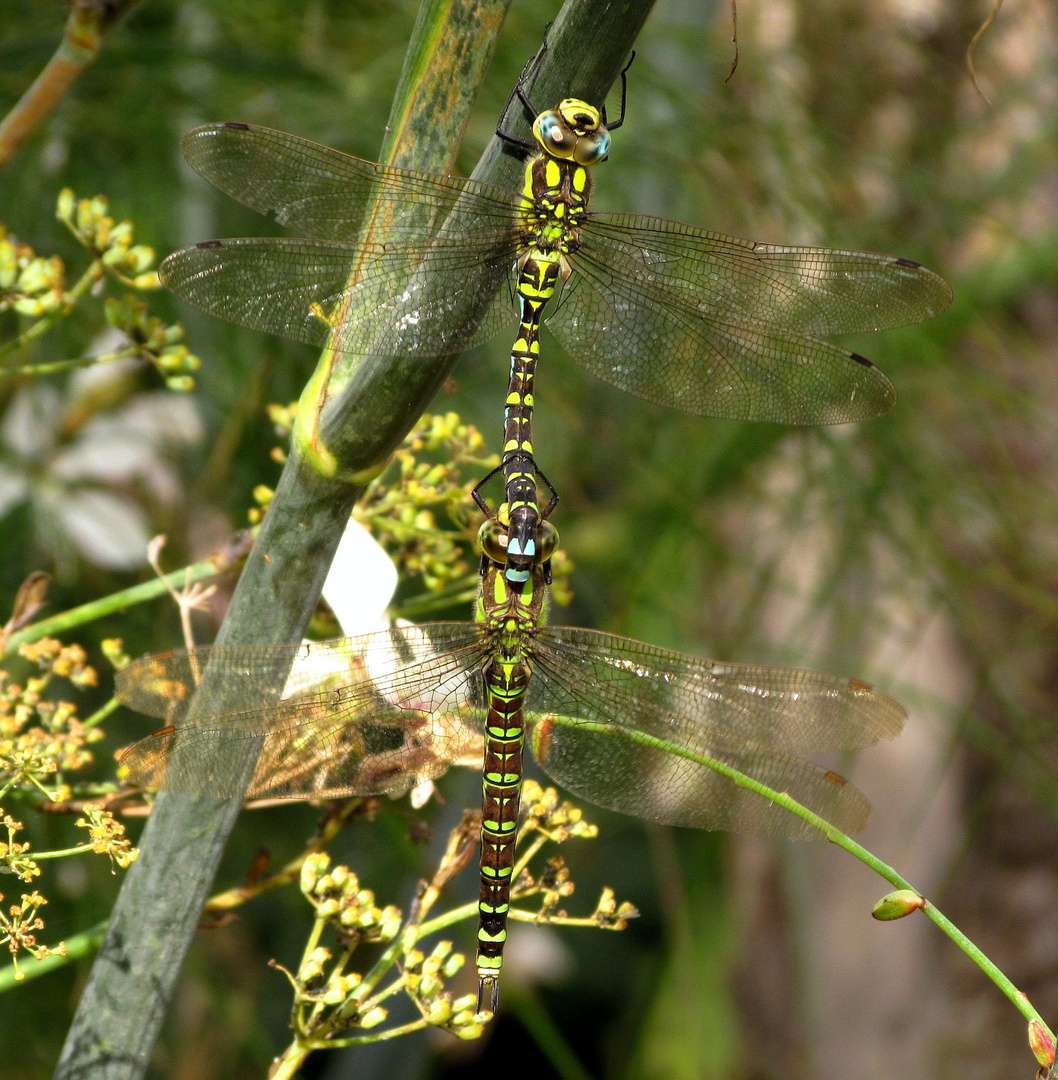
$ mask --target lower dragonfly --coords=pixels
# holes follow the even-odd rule
[[[900,733],[906,714],[900,703],[860,681],[802,670],[712,661],[592,630],[546,624],[549,563],[559,538],[550,521],[542,520],[530,579],[514,588],[504,575],[510,523],[503,505],[481,526],[482,576],[475,622],[438,622],[307,644],[224,644],[143,657],[117,673],[117,696],[134,710],[166,719],[167,727],[131,746],[121,757],[133,784],[192,796],[307,799],[404,793],[458,763],[483,764],[482,844],[477,967],[480,1007],[497,1008],[526,736],[539,767],[566,790],[600,806],[666,825],[762,833],[801,839],[818,835],[812,826],[739,783],[731,769],[786,794],[845,832],[857,832],[871,810],[865,797],[843,778],[800,756],[805,751],[854,749]],[[215,678],[239,708],[205,715],[190,707],[197,685]],[[277,670],[290,671],[284,687],[274,693],[261,687]],[[258,753],[248,787],[243,765],[248,747]]]

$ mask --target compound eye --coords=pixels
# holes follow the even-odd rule
[[[584,166],[590,166],[605,160],[608,155],[610,147],[610,134],[604,127],[597,131],[581,137],[577,142],[573,157],[577,164]]]
[[[501,566],[506,565],[507,557],[508,532],[496,519],[491,519],[484,522],[478,532],[478,543],[485,556],[494,564]]]
[[[557,549],[559,541],[558,533],[555,527],[546,521],[540,521],[537,542],[537,554],[535,562],[541,564],[549,560]]]
[[[533,127],[534,135],[548,154],[561,159],[571,158],[576,148],[577,138],[569,129],[556,111],[550,110],[540,114],[535,121]]]

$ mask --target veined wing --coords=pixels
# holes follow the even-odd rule
[[[484,692],[479,673],[483,648],[480,630],[468,623],[438,623],[307,645],[223,645],[144,657],[117,674],[117,696],[131,708],[168,719],[168,727],[128,748],[120,758],[134,784],[190,795],[226,798],[242,793],[244,761],[255,751],[258,756],[246,797],[325,798],[356,794],[397,794],[444,772],[450,764],[480,754],[480,734],[484,713]],[[224,702],[238,706],[204,714],[191,699],[198,684],[218,688]],[[262,678],[284,688],[273,692],[262,688]]]
[[[548,324],[569,352],[593,373],[639,396],[701,415],[807,424],[844,422],[877,416],[895,403],[895,391],[885,375],[859,354],[819,339],[819,335],[884,329],[928,318],[949,306],[952,292],[941,278],[914,262],[874,253],[764,245],[708,232],[681,223],[628,214],[592,214],[583,230],[581,248],[570,257],[578,273]]]
[[[435,236],[454,211],[468,224],[476,222],[480,231],[509,232],[516,224],[520,194],[500,186],[442,174],[422,172],[375,164],[285,132],[252,125],[229,123],[197,126],[181,138],[181,151],[190,165],[215,187],[251,209],[271,217],[300,236],[329,240],[359,241],[369,226],[376,226],[419,249],[424,235]]]
[[[159,268],[162,282],[177,295],[209,313],[247,327],[352,354],[434,357],[457,353],[491,338],[514,321],[510,296],[496,294],[511,272],[519,245],[518,192],[470,180],[377,165],[289,134],[242,123],[201,126],[187,133],[180,143],[186,159],[201,175],[231,197],[301,234],[304,239],[284,240],[261,238],[207,242],[173,254]]]
[[[870,806],[860,792],[835,774],[796,755],[802,750],[864,746],[899,733],[906,713],[896,701],[862,683],[813,672],[713,662],[588,630],[550,626],[537,632],[533,645],[533,671],[525,705],[539,762],[550,776],[575,794],[612,809],[668,824],[809,838],[817,833],[806,823],[693,758],[709,757],[789,795],[845,831],[855,832],[865,824]]]
[[[516,248],[509,240],[481,234],[451,243],[438,241],[434,247],[368,243],[362,247],[343,241],[273,238],[246,238],[210,241],[177,252],[164,259],[159,272],[164,286],[196,308],[238,325],[344,353],[373,356],[404,355],[425,359],[456,354],[488,340],[515,322],[510,290],[503,288],[514,264]]]
[[[583,232],[585,254],[598,268],[643,280],[660,289],[679,294],[704,315],[754,324],[764,323],[811,335],[873,332],[920,322],[946,311],[952,300],[951,288],[938,275],[912,260],[871,252],[813,247],[770,245],[707,231],[676,221],[624,213],[591,214]]]

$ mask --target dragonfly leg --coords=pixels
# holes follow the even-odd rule
[[[535,72],[548,49],[547,32],[551,27],[548,23],[541,46],[535,55],[525,65],[502,111],[500,120],[496,129],[496,135],[509,144],[528,150],[536,151],[539,147],[535,140],[522,138],[504,130],[503,123],[516,97],[526,111],[532,123],[540,113],[530,101],[526,89],[526,84]]]
[[[472,497],[479,508],[486,517],[491,518],[494,516],[494,511],[488,506],[480,492],[494,477],[501,473],[503,469],[502,464],[489,472],[474,488],[471,493]]]
[[[612,132],[612,131],[622,126],[625,119],[627,82],[626,75],[636,56],[636,52],[633,50],[629,60],[620,73],[621,83],[621,109],[619,118],[612,123],[607,122],[605,104],[604,102],[601,111],[602,125]]]

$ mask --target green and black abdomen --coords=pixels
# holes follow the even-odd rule
[[[515,842],[518,822],[524,734],[522,708],[530,672],[522,662],[511,663],[499,657],[490,661],[484,673],[489,702],[484,753],[478,943],[477,960],[479,979],[483,986],[493,985],[500,969],[505,940]]]

